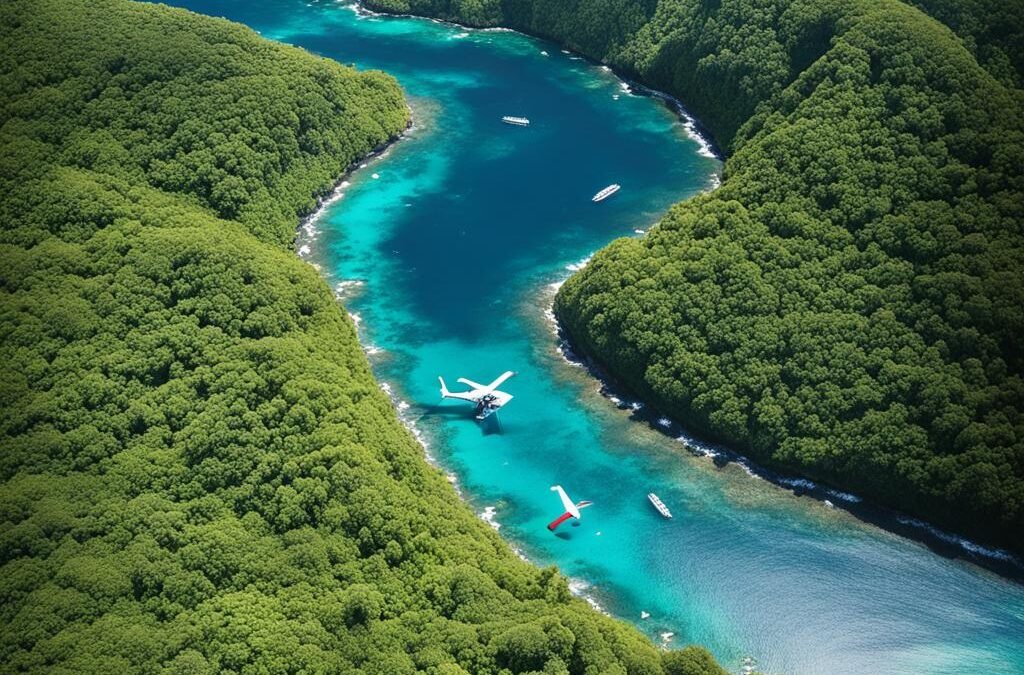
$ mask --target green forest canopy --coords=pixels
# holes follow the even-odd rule
[[[1024,6],[1019,0],[919,0],[918,5],[956,30],[897,0],[369,0],[377,8],[439,16],[478,25],[502,24],[552,38],[684,99],[729,153],[721,189],[677,205],[647,237],[615,241],[560,289],[555,310],[575,345],[622,382],[676,418],[769,464],[819,479],[961,532],[1024,552],[1024,274],[1024,96],[1022,83]]]
[[[564,577],[520,561],[491,529],[470,513],[438,470],[431,468],[373,379],[351,324],[316,271],[290,252],[297,219],[355,161],[402,131],[409,116],[397,83],[380,72],[360,72],[260,38],[246,28],[179,10],[115,0],[39,0],[0,5],[0,318],[0,403],[5,411],[0,422],[0,658],[6,672],[97,673],[329,672],[402,673],[722,673],[706,651],[695,647],[663,654],[635,630],[600,614],[570,595]]]

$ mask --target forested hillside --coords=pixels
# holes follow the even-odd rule
[[[1019,44],[1012,39],[1021,24],[1022,2],[999,3],[998,14],[975,16],[955,2],[924,0],[919,3],[962,34],[897,0],[810,0],[753,2],[749,0],[506,0],[370,0],[376,6],[480,23],[496,22],[553,38],[682,98],[730,152],[721,189],[676,206],[646,238],[615,241],[560,290],[555,310],[576,345],[625,384],[692,428],[731,444],[767,464],[813,477],[978,538],[1024,552],[1024,278],[1024,126]]]
[[[1009,86],[1024,87],[1024,8],[1019,0],[914,0],[910,2],[952,29],[962,39],[963,43],[981,65],[997,79]]]
[[[571,595],[562,576],[521,562],[489,527],[471,514],[405,429],[374,382],[350,322],[316,272],[290,251],[297,220],[351,163],[401,132],[408,113],[396,82],[381,73],[361,73],[263,39],[244,27],[164,7],[113,0],[36,0],[0,4],[0,361],[0,557],[0,661],[4,672],[90,673],[339,672],[382,673],[721,673],[705,650],[662,653],[636,631],[599,614]]]

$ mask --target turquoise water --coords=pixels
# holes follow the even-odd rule
[[[1024,588],[962,560],[938,556],[922,545],[864,523],[845,511],[752,477],[735,461],[719,469],[711,459],[686,453],[681,443],[612,404],[588,373],[564,360],[546,312],[555,287],[579,261],[612,239],[646,229],[672,203],[711,187],[720,163],[703,153],[676,115],[656,98],[630,95],[612,74],[545,43],[508,32],[471,31],[421,20],[361,17],[342,4],[291,2],[195,2],[176,4],[241,21],[272,37],[357,66],[384,69],[398,77],[410,97],[416,124],[409,137],[350,178],[339,199],[301,234],[300,252],[320,268],[358,321],[373,367],[439,464],[450,472],[466,499],[532,561],[558,564],[585,596],[667,645],[704,644],[734,672],[747,655],[766,673],[1024,673]],[[508,368],[518,373],[502,387],[515,396],[496,424],[476,424],[469,408],[456,401],[439,402],[437,375],[487,382]],[[576,499],[593,500],[578,527],[563,525],[556,536],[543,526],[561,512],[555,482]],[[675,520],[661,520],[644,498],[653,489],[673,509]],[[612,181],[623,185],[619,194],[596,206],[589,197]],[[502,115],[525,115],[534,121],[528,129],[500,124]]]

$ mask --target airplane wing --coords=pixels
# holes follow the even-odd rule
[[[567,520],[572,517],[572,513],[566,512],[550,523],[546,526],[549,530],[553,531],[563,522]]]
[[[471,387],[474,389],[485,389],[484,385],[477,383],[466,378],[459,377],[457,381],[461,383]]]
[[[552,491],[557,491],[564,507],[566,512],[576,518],[580,518],[580,513],[576,505],[568,496],[564,490],[560,485],[550,487]]]
[[[495,398],[494,404],[498,407],[502,406],[509,402],[513,397],[513,396],[505,392],[497,391],[492,391],[491,393]]]
[[[507,371],[485,387],[481,393],[485,395],[491,393],[505,381],[515,374],[513,371]]]

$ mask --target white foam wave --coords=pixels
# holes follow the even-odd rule
[[[665,417],[660,417],[657,421],[658,425],[664,428],[669,428],[672,426],[672,422],[669,418]]]
[[[398,397],[391,384],[382,380],[379,384],[381,389],[389,398],[395,408],[399,420],[413,436],[422,448],[427,461],[433,466],[441,468],[429,450],[429,444],[425,435],[413,419],[408,416],[407,412],[411,407],[408,403]],[[446,476],[455,488],[458,494],[462,495],[454,475],[446,471]]]
[[[858,496],[832,489],[828,489],[827,493],[834,498],[850,503],[858,503],[863,500]]]
[[[591,261],[593,257],[593,252],[584,258],[574,263],[567,264],[565,268],[566,269],[572,272],[576,272],[582,270]]]
[[[807,479],[799,478],[780,478],[777,482],[785,486],[807,490],[813,490],[818,487],[816,483]]]
[[[959,536],[942,530],[926,522],[907,516],[898,516],[896,520],[902,524],[925,530],[935,537],[947,543],[956,545],[973,554],[1007,562],[1019,563],[1015,556],[1005,550],[981,545]]]
[[[713,445],[702,442],[684,433],[675,438],[677,441],[687,446],[695,454],[711,458],[715,458],[720,457],[723,453]]]
[[[607,616],[611,616],[592,596],[588,591],[591,588],[591,584],[581,579],[573,577],[568,577],[568,585],[570,592],[586,601],[592,608]]]
[[[336,298],[340,300],[353,296],[365,285],[364,281],[356,279],[349,280],[342,280],[336,283],[334,291]]]
[[[688,136],[698,144],[698,154],[708,158],[718,158],[710,141],[698,130],[696,120],[691,116],[679,105],[677,108],[684,121],[683,126]]]
[[[298,254],[302,257],[306,257],[311,253],[311,249],[309,245],[303,244],[305,245],[300,246],[298,250]]]
[[[496,507],[492,506],[486,506],[482,512],[477,515],[496,531],[500,530],[501,524],[496,521]]]

